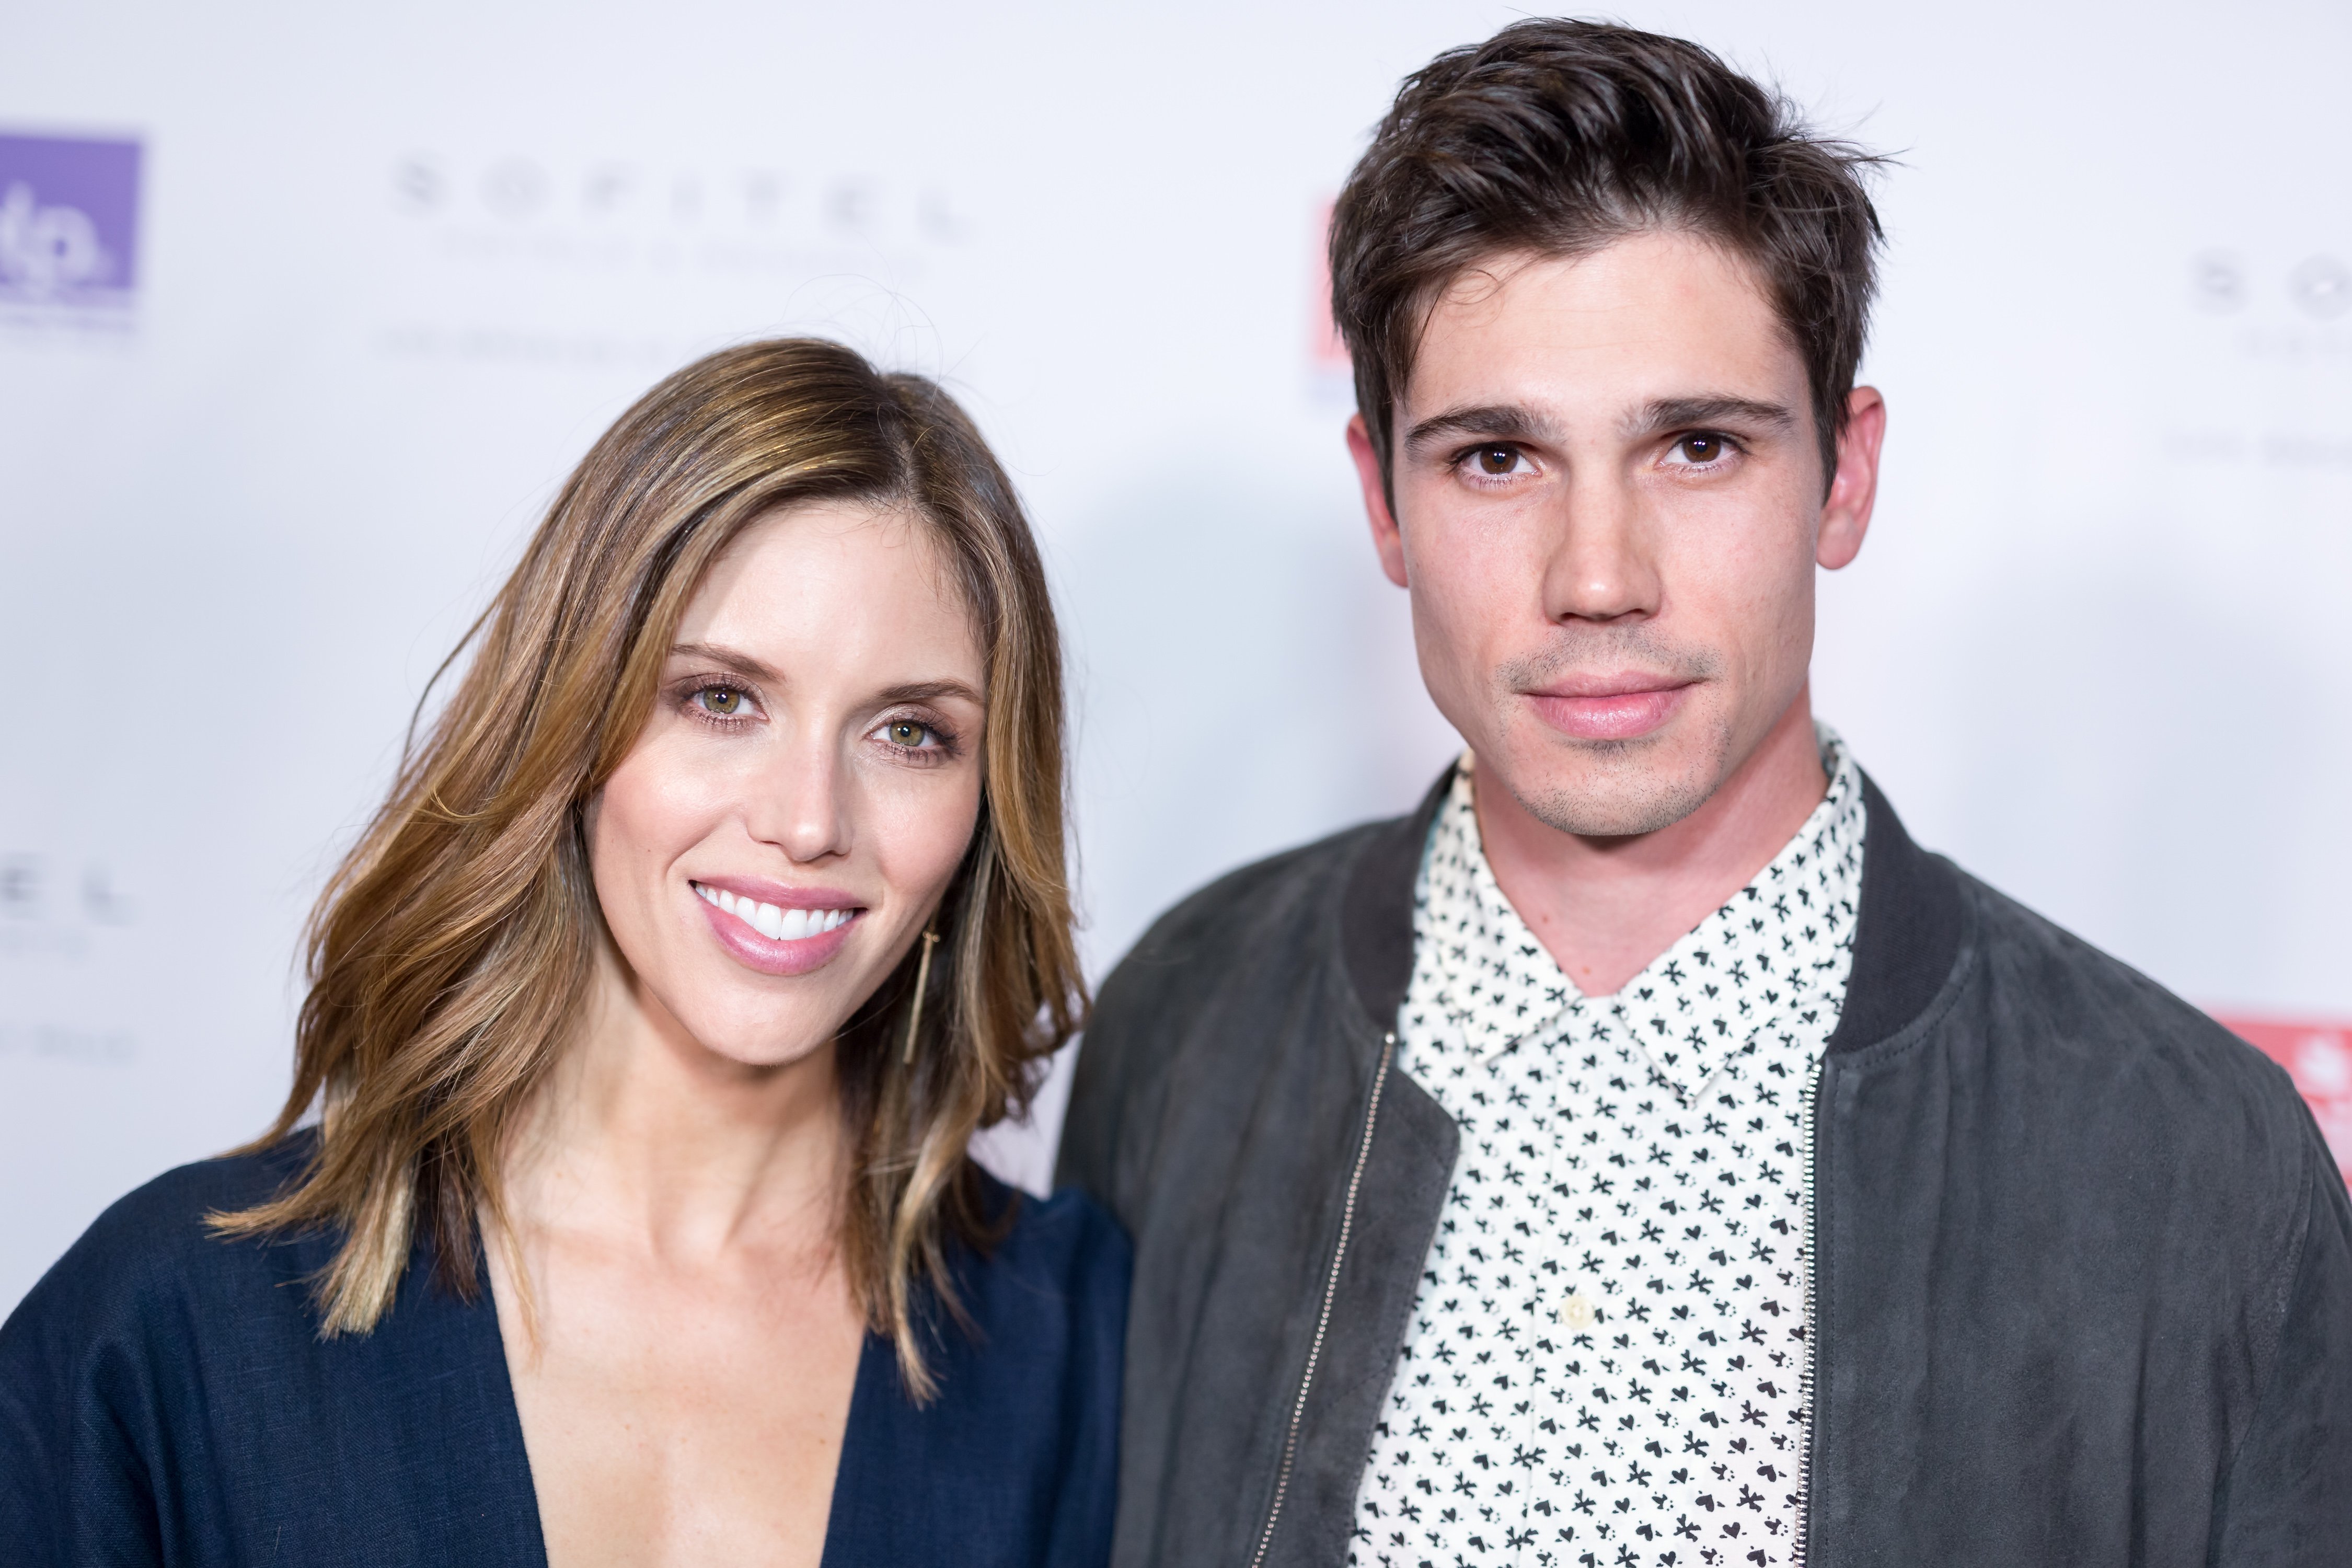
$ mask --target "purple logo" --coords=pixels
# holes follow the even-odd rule
[[[142,149],[138,142],[0,134],[0,302],[117,309],[130,305],[137,278],[138,200]]]

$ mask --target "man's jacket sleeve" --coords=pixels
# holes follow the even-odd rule
[[[2212,1560],[2224,1568],[2337,1568],[2352,1560],[2352,1206],[2343,1180],[2314,1126],[2309,1131],[2308,1217],[2265,1390],[2217,1500],[2217,1548]]]

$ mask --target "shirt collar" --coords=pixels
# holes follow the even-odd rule
[[[1790,841],[1756,878],[1610,997],[1586,998],[1538,941],[1498,887],[1483,853],[1467,759],[1433,825],[1416,901],[1416,940],[1434,966],[1438,1000],[1458,1027],[1448,1047],[1486,1063],[1524,1041],[1578,1037],[1633,1043],[1685,1101],[1696,1098],[1725,1060],[1767,1033],[1801,1037],[1816,1054],[1833,1028],[1850,969],[1864,824],[1860,772],[1835,732],[1822,725],[1817,733],[1830,783],[1826,795]]]

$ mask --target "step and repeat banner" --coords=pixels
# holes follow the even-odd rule
[[[1225,867],[1412,801],[1455,745],[1420,689],[1403,601],[1375,568],[1339,436],[1350,396],[1317,299],[1322,215],[1400,76],[1521,13],[1445,0],[1166,6],[432,4],[365,13],[253,4],[91,4],[12,16],[0,58],[0,1310],[116,1195],[159,1170],[251,1137],[287,1081],[297,928],[315,888],[383,785],[414,704],[580,452],[641,390],[690,357],[746,337],[814,331],[950,382],[998,444],[1032,504],[1067,617],[1076,695],[1078,863],[1097,974],[1170,900]],[[2352,1153],[2352,17],[2323,0],[2203,9],[2000,1],[1937,17],[1839,0],[1759,6],[1636,5],[1631,21],[1698,37],[1780,82],[1822,123],[1887,151],[1885,298],[1866,368],[1892,405],[1884,502],[1862,561],[1825,583],[1816,699],[1927,842],[2231,1021],[2285,1063]],[[1033,1125],[996,1135],[989,1157],[1031,1184],[1045,1179],[1059,1103],[1049,1091]]]

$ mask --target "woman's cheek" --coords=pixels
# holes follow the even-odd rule
[[[961,766],[952,779],[917,778],[901,782],[887,809],[876,815],[887,822],[887,831],[877,835],[884,879],[901,897],[912,902],[926,902],[942,892],[964,857],[977,824],[981,792],[977,767]]]
[[[606,787],[607,796],[617,795],[627,821],[622,826],[636,847],[647,853],[680,853],[700,841],[731,800],[750,786],[747,772],[735,759],[692,743],[698,736],[669,734],[642,745],[625,759]]]

